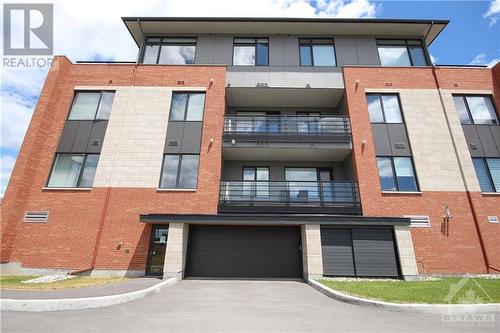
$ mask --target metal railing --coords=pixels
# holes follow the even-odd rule
[[[219,209],[223,211],[238,211],[269,212],[264,208],[269,208],[269,211],[296,212],[308,212],[308,208],[315,212],[327,212],[349,213],[356,214],[360,212],[360,204],[358,187],[356,182],[346,181],[317,181],[313,182],[305,181],[221,181],[219,204]]]
[[[280,116],[268,115],[262,116],[258,115],[246,116],[237,115],[235,116],[225,116],[224,123],[224,134],[248,137],[255,136],[299,136],[318,137],[323,136],[344,138],[344,140],[350,139],[351,133],[349,118],[344,116],[330,115],[332,116]]]

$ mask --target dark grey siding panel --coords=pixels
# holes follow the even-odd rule
[[[101,151],[104,138],[108,122],[108,121],[104,120],[100,120],[93,123],[91,132],[87,147],[86,152],[91,153],[100,153]]]
[[[392,155],[391,143],[390,143],[388,130],[386,124],[372,124],[372,128],[375,146],[377,156],[378,155]]]
[[[79,125],[77,131],[73,145],[73,149],[72,150],[76,152],[84,152],[87,148],[87,147],[92,129],[93,121],[79,121]]]
[[[74,142],[78,127],[78,121],[68,121],[70,120],[66,121],[66,122],[60,138],[59,143],[57,150],[57,152],[63,153],[66,152],[72,152],[73,142]]]
[[[302,278],[300,242],[300,231],[298,227],[262,227],[240,226],[211,226],[191,225],[189,233],[189,249],[187,267],[187,276],[194,277],[250,278]]]
[[[404,124],[387,124],[387,128],[389,139],[391,145],[392,155],[395,156],[411,156],[410,147]]]
[[[494,140],[497,148],[497,150],[499,153],[500,155],[500,126],[490,126],[490,129]]]
[[[379,59],[377,46],[375,38],[356,38],[356,43],[359,65],[371,65],[378,66],[381,64]]]
[[[339,66],[346,65],[355,65],[359,64],[356,44],[356,40],[354,38],[342,37],[335,37],[335,46],[336,56],[337,62]]]
[[[388,276],[395,277],[399,275],[398,272],[396,256],[392,230],[388,228],[353,228],[352,231],[353,240],[354,258],[357,276]]]
[[[283,41],[283,54],[284,54],[282,67],[283,66],[300,66],[299,53],[298,38],[294,37],[282,37]]]
[[[354,276],[355,274],[353,255],[352,240],[351,229],[347,228],[337,228],[321,227],[321,237],[323,266],[323,274],[326,275]]]
[[[462,126],[469,150],[470,153],[472,157],[484,157],[484,153],[479,136],[476,130],[476,126],[474,125],[462,125]]]
[[[283,66],[284,60],[284,42],[283,38],[279,37],[271,36],[273,37],[269,37],[269,66]]]
[[[188,154],[188,153],[197,154],[200,152],[201,136],[203,122],[185,122],[181,149],[181,153]]]
[[[491,126],[477,125],[476,128],[483,151],[486,157],[499,157],[499,153],[497,149],[497,146],[491,131],[492,126],[490,127]]]
[[[197,39],[197,44],[196,48],[195,61],[196,64],[214,64],[215,44],[215,37],[211,36],[199,36]]]
[[[183,132],[184,126],[184,122],[172,122],[174,121],[168,123],[167,134],[164,152],[172,154],[180,153],[181,149]]]
[[[222,36],[215,36],[215,41],[214,64],[223,64],[232,65],[232,57],[233,39],[232,37]]]

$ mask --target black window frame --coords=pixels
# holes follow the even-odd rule
[[[500,158],[494,157],[473,157],[472,160],[481,160],[485,169],[487,174],[488,180],[493,191],[492,193],[500,193],[500,188],[496,188],[495,184],[492,177],[490,168],[487,162],[488,159],[493,159],[500,160]],[[482,194],[483,193],[490,193],[489,191],[484,191],[481,189]],[[479,183],[479,178],[477,177],[477,173],[475,169],[476,177]]]
[[[163,153],[160,177],[158,188],[161,190],[177,190],[196,191],[198,188],[199,173],[200,167],[200,162],[201,154],[188,153],[184,154],[180,153]],[[192,156],[198,156],[198,165],[196,175],[196,183],[195,187],[191,188],[183,188],[179,187],[180,174],[182,166],[182,162],[183,156],[187,155]],[[166,156],[178,156],[179,158],[176,173],[176,178],[175,187],[161,187],[163,176],[163,170]]]
[[[231,62],[232,66],[238,66],[251,67],[251,66],[268,67],[269,65],[270,48],[269,41],[269,37],[254,37],[236,36],[238,37],[233,37],[232,58]],[[254,48],[255,60],[255,64],[253,65],[235,65],[234,62],[235,46],[253,46]],[[266,65],[262,65],[258,64],[258,58],[257,45],[259,44],[267,44],[267,63]],[[237,44],[236,39],[252,39],[255,41],[252,43],[238,43]],[[260,43],[256,42],[260,39],[264,39],[267,40],[267,43]]]
[[[470,123],[462,123],[460,119],[461,125],[466,125],[485,126],[483,125],[490,126],[500,126],[500,118],[497,111],[492,95],[486,94],[452,94],[452,97],[459,97],[463,100]],[[466,97],[488,97],[492,105],[495,117],[496,123],[486,124],[476,124]],[[458,112],[457,110],[457,114],[458,116]]]
[[[300,67],[324,67],[329,68],[338,67],[338,64],[336,56],[336,50],[334,38],[324,38],[326,37],[317,38],[311,37],[313,38],[299,38],[298,40],[299,54],[299,61]],[[313,40],[318,40],[331,41],[331,44],[333,46],[333,55],[334,65],[332,66],[326,66],[316,65],[314,64],[314,60],[313,45],[330,45],[330,44],[317,44],[313,43]],[[308,46],[311,59],[311,65],[303,65],[302,63],[302,59],[300,49],[302,45],[307,46]]]
[[[116,90],[75,90],[74,92],[73,99],[66,118],[67,121],[107,121],[110,119],[108,118],[97,118],[97,115],[103,99],[103,93],[111,93],[116,94]],[[100,93],[99,101],[96,108],[93,119],[70,119],[71,113],[76,102],[77,96],[80,93]]]
[[[169,113],[169,117],[168,121],[171,122],[203,122],[205,114],[206,100],[206,92],[204,91],[172,91],[170,107]],[[188,109],[189,107],[189,102],[192,94],[203,94],[204,96],[203,110],[202,115],[202,119],[200,120],[187,120]],[[182,94],[187,95],[186,103],[184,109],[184,114],[183,119],[176,120],[172,119],[171,118],[173,113],[172,112],[174,95],[180,95]]]
[[[379,183],[381,187],[381,192],[390,192],[394,193],[401,192],[416,193],[420,192],[420,188],[418,178],[415,167],[415,164],[412,156],[405,156],[383,155],[376,155],[377,172],[379,176]],[[402,191],[400,188],[396,171],[394,160],[394,158],[408,158],[412,165],[412,169],[415,180],[416,187],[414,191],[410,191],[406,190]],[[390,159],[393,176],[394,183],[396,187],[396,190],[383,190],[380,180],[380,173],[378,167],[378,158],[388,158]]]
[[[370,122],[372,124],[405,124],[405,120],[403,112],[403,110],[399,93],[365,93],[366,99],[370,96],[378,96],[382,111],[383,122],[372,122],[370,118]],[[399,110],[401,118],[402,121],[398,123],[391,122],[387,122],[384,104],[382,101],[382,96],[396,96],[396,97],[398,101]],[[367,109],[370,117],[370,113],[369,109],[368,100],[367,102]]]
[[[379,39],[376,39],[377,49],[377,53],[379,60],[379,62],[382,67],[408,67],[406,66],[383,66],[378,48],[380,46],[402,46],[406,47],[407,52],[410,62],[410,67],[426,67],[431,66],[432,63],[429,55],[427,47],[423,39],[410,39],[383,38]],[[422,48],[426,62],[426,66],[419,65],[415,65],[410,50],[410,46],[415,46],[418,44],[411,44],[411,42],[417,42],[417,40]],[[404,43],[397,44],[396,41],[401,41]]]
[[[156,64],[163,65],[180,65],[178,66],[187,65],[192,65],[196,63],[196,54],[198,46],[198,38],[195,36],[165,36],[163,35],[159,36],[151,35],[147,35],[144,40],[144,41],[140,58],[140,63],[144,64],[144,60],[146,52],[146,48],[148,44],[148,39],[160,39],[160,42],[151,42],[150,45],[159,45],[155,63],[149,63],[146,65],[152,65]],[[163,45],[180,46],[195,46],[195,52],[193,58],[193,64],[159,64],[160,54],[161,56],[161,50]],[[190,43],[185,42],[183,43],[164,42],[165,39],[179,39],[177,40],[186,39],[194,39],[194,43],[190,42]]]
[[[45,187],[48,188],[65,188],[70,189],[77,188],[82,189],[89,188],[93,188],[93,186],[91,187],[84,187],[80,186],[83,174],[84,173],[88,155],[98,155],[100,160],[100,153],[78,153],[74,152],[68,153],[61,152],[63,153],[57,153],[55,154],[53,159],[48,177],[45,183]],[[60,155],[83,155],[84,157],[82,161],[82,164],[79,173],[76,186],[72,187],[68,187],[52,186],[49,185],[52,175],[54,171],[55,165],[57,158]]]

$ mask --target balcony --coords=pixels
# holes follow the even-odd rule
[[[356,215],[361,213],[358,188],[356,182],[346,181],[318,181],[314,182],[306,181],[221,181],[219,204],[219,212],[224,213],[293,213],[350,214]]]
[[[349,118],[341,115],[301,116],[295,115],[291,116],[281,115],[227,115],[224,120],[223,148],[224,158],[229,160],[240,159],[268,159],[293,160],[299,157],[303,160],[343,160],[351,151],[351,132]]]

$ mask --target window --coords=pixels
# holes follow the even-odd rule
[[[99,158],[99,154],[57,154],[48,183],[48,187],[84,188],[88,188],[92,187],[97,165]]]
[[[482,192],[500,192],[500,158],[473,158],[473,163],[480,186]]]
[[[334,43],[332,39],[299,39],[300,56],[300,60],[301,66],[336,66],[335,53]]]
[[[421,40],[377,40],[378,50],[380,61],[382,66],[428,66],[428,62]]]
[[[381,187],[383,191],[417,191],[418,189],[412,161],[410,157],[377,157],[377,163]]]
[[[68,119],[69,120],[106,120],[109,118],[114,97],[114,92],[106,91],[78,91],[75,95]]]
[[[143,59],[143,63],[148,64],[194,64],[197,39],[193,38],[176,37],[162,38],[154,37],[156,38],[147,38],[145,48]]]
[[[458,95],[454,95],[453,97],[460,120],[462,124],[493,124],[498,125],[499,123],[494,107],[491,100],[490,96]]]
[[[254,196],[260,198],[265,198],[269,197],[269,167],[243,167],[243,196]]]
[[[205,98],[205,93],[193,93],[175,92],[172,94],[172,98],[170,114],[170,121],[202,121],[203,119],[204,108]]]
[[[164,155],[162,171],[160,182],[160,188],[173,189],[196,189],[197,185],[197,181],[199,161],[199,155]]]
[[[401,113],[399,99],[397,95],[377,94],[367,94],[367,101],[369,114],[371,123],[403,123],[403,119]]]
[[[410,227],[430,227],[430,221],[429,216],[416,216],[410,215],[408,216],[403,216],[406,218],[410,218]]]
[[[268,66],[268,56],[269,44],[267,38],[234,38],[233,57],[233,65],[250,66]]]

